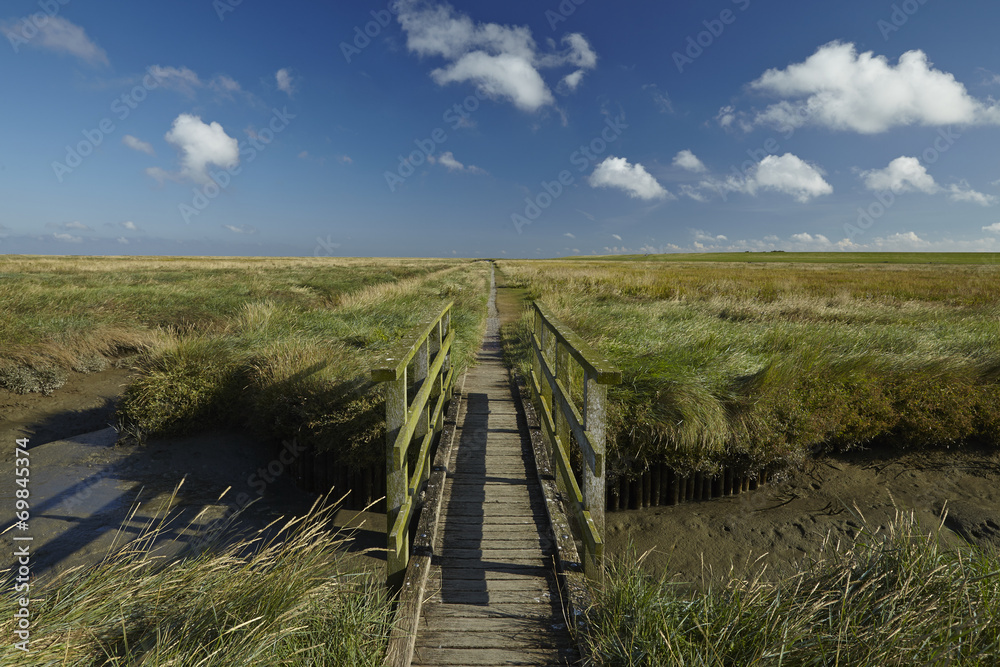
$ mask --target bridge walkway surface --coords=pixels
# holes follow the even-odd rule
[[[452,450],[442,498],[443,504],[411,664],[416,666],[573,665],[578,659],[561,604],[553,560],[554,547],[543,495],[534,467],[534,455],[527,426],[501,355],[495,285],[491,291],[487,334],[476,365],[467,372],[457,426],[457,445]]]

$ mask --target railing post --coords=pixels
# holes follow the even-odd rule
[[[555,345],[555,371],[556,379],[560,382],[567,393],[565,397],[568,402],[573,399],[568,395],[570,378],[570,355],[566,344],[556,338]],[[550,398],[552,402],[552,409],[555,425],[555,431],[564,452],[569,456],[572,450],[570,436],[570,429],[568,419],[561,404]]]
[[[414,382],[421,386],[427,381],[430,358],[429,339],[425,338],[419,345],[414,361]],[[432,426],[429,422],[432,403],[428,401],[420,412],[417,418],[417,424],[414,433],[415,440],[419,442]],[[420,479],[415,481],[414,494],[418,493],[422,484],[429,476],[429,468],[425,465]]]
[[[401,510],[408,501],[408,466],[407,457],[403,456],[401,468],[396,468],[394,446],[398,435],[405,422],[408,403],[407,396],[407,374],[405,366],[400,376],[395,380],[386,382],[386,463],[387,485],[386,489],[387,525],[387,537]],[[395,590],[402,586],[409,553],[409,535],[406,531],[401,538],[403,542],[397,553],[397,545],[388,544],[387,565],[387,584]]]
[[[431,336],[431,352],[435,355],[440,354],[446,332],[444,328],[443,317],[433,329]],[[437,398],[446,390],[445,381],[447,374],[447,360],[442,367],[441,372],[436,376],[431,394],[431,398],[428,404],[435,404]],[[442,410],[435,424],[430,426],[436,431],[440,431],[443,427],[445,410]]]
[[[605,535],[605,506],[606,500],[605,469],[607,386],[597,382],[596,374],[584,368],[584,430],[590,433],[590,443],[597,469],[592,469],[585,459],[583,467],[583,487],[582,492],[585,506],[589,511],[599,535]],[[603,573],[603,553],[592,555],[594,559],[593,568],[598,574]]]

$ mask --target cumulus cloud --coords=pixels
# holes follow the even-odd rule
[[[973,203],[983,206],[991,206],[997,203],[997,197],[976,191],[964,180],[944,188],[939,185],[917,158],[904,156],[894,159],[885,169],[864,171],[860,174],[868,189],[876,192],[891,191],[896,194],[917,191],[927,194],[948,193],[951,201]]]
[[[124,237],[119,237],[117,240],[118,243],[124,245],[128,245],[130,241],[129,240],[128,238]]]
[[[804,203],[815,197],[833,193],[833,187],[826,182],[818,169],[792,154],[787,153],[782,156],[769,155],[760,162],[756,169],[754,180],[757,187],[773,190],[791,195],[798,201]]]
[[[792,240],[799,243],[809,245],[830,245],[830,241],[826,236],[819,234],[814,235],[807,233],[798,233],[791,236]]]
[[[74,24],[60,16],[49,16],[43,21],[36,21],[26,18],[17,23],[3,25],[4,30],[16,51],[23,44],[59,53],[69,54],[93,65],[110,65],[106,52],[90,39],[83,28]],[[37,29],[37,34],[29,40],[24,30],[25,22]]]
[[[576,238],[575,235],[569,232],[567,232],[563,235],[569,238],[574,239]]]
[[[1000,123],[1000,108],[993,102],[985,103],[973,98],[962,84],[951,74],[934,68],[924,51],[912,50],[901,55],[896,65],[870,51],[858,54],[854,44],[835,41],[822,46],[806,60],[783,69],[770,69],[749,85],[752,90],[785,98],[756,115],[755,123],[773,125],[783,129],[797,128],[809,124],[867,134],[884,132],[894,127],[913,125],[940,126],[954,124]],[[733,119],[731,111],[719,121],[725,128]]]
[[[184,179],[202,183],[210,182],[209,167],[213,165],[225,168],[235,167],[239,162],[238,140],[227,135],[223,128],[218,122],[204,123],[200,117],[184,113],[176,118],[170,131],[165,135],[165,139],[179,150],[182,170],[177,174],[171,174],[155,166],[145,172],[162,183],[166,179],[176,180]]]
[[[630,197],[650,200],[674,197],[656,181],[641,164],[632,165],[625,158],[609,157],[598,165],[588,179],[589,184],[593,187],[614,187],[626,191]]]
[[[286,68],[282,68],[277,71],[276,76],[276,81],[278,89],[286,93],[287,95],[292,96],[294,91],[292,77],[290,69]]]
[[[905,192],[918,191],[929,194],[933,194],[941,190],[933,178],[917,158],[902,156],[891,161],[885,169],[865,171],[860,174],[869,190],[878,191],[890,190],[897,194]]]
[[[982,227],[983,231],[1000,234],[1000,221],[987,226]]]
[[[137,151],[146,153],[150,155],[155,155],[152,145],[137,138],[131,135],[125,135],[123,138],[122,143],[127,147]]]
[[[79,236],[74,236],[68,233],[54,233],[53,235],[54,239],[64,242],[75,243],[82,243],[83,239]]]
[[[555,103],[555,99],[539,70],[571,67],[575,70],[561,78],[560,88],[575,90],[580,84],[584,73],[596,66],[597,56],[583,36],[577,32],[562,37],[561,50],[553,41],[548,52],[542,52],[534,40],[530,29],[524,26],[507,26],[494,23],[476,23],[467,15],[458,13],[449,5],[430,6],[417,0],[405,0],[399,4],[398,20],[407,36],[407,48],[422,57],[433,56],[444,58],[447,64],[430,72],[432,79],[440,85],[464,82],[472,83],[483,94],[491,98],[508,100],[520,109],[531,112]]]
[[[681,186],[680,190],[681,194],[701,202],[707,201],[706,193],[713,192],[725,199],[728,193],[740,193],[756,197],[761,190],[771,190],[792,196],[799,202],[806,203],[815,197],[831,194],[833,190],[832,186],[824,179],[822,170],[789,152],[781,156],[768,155],[755,165],[750,166],[744,173],[721,178],[709,175],[702,179],[697,186]]]
[[[950,199],[957,202],[963,202],[974,203],[983,206],[992,206],[997,204],[998,200],[996,196],[985,194],[974,190],[969,186],[968,182],[963,180],[959,183],[950,185],[948,189]]]
[[[486,171],[474,165],[465,165],[456,159],[451,151],[447,151],[438,156],[428,156],[428,162],[435,164],[439,164],[451,171],[457,171],[478,174],[486,174]]]
[[[619,241],[622,241],[622,237],[620,235],[616,234],[611,234],[612,237]]]
[[[729,105],[721,108],[715,118],[720,127],[727,129],[731,128],[736,118],[736,112],[735,107]]]
[[[695,173],[702,173],[707,171],[707,169],[700,159],[695,156],[691,150],[685,149],[677,153],[673,160],[673,165]]]

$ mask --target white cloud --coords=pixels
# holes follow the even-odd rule
[[[781,156],[769,155],[762,160],[757,167],[754,179],[758,187],[779,191],[793,196],[798,201],[804,203],[815,197],[832,193],[833,189],[816,168],[790,153]]]
[[[486,174],[486,171],[474,165],[465,165],[456,159],[451,151],[447,151],[438,156],[428,156],[428,162],[440,164],[445,167],[450,171],[457,171],[478,174]]]
[[[1000,234],[1000,221],[987,226],[982,227],[982,230],[985,231]]]
[[[56,240],[65,242],[76,243],[80,243],[83,241],[82,237],[72,235],[68,233],[54,233],[53,236]]]
[[[641,164],[632,165],[625,158],[609,157],[598,165],[588,179],[589,184],[593,187],[615,187],[626,191],[630,197],[648,200],[667,198],[676,198],[660,185],[653,176],[649,174]]]
[[[178,181],[179,179],[178,175],[169,172],[159,167],[150,167],[145,170],[146,174],[157,181],[158,185],[162,185],[165,181]]]
[[[708,201],[707,197],[704,196],[699,189],[688,184],[681,184],[679,187],[679,191],[682,196],[686,196],[696,201],[703,203]]]
[[[563,235],[569,238],[574,239],[576,238],[574,234],[567,232]]]
[[[165,67],[158,65],[154,65],[149,68],[150,74],[154,77],[159,85],[167,89],[175,90],[189,96],[194,96],[196,88],[200,88],[204,85],[197,74],[192,70],[186,67],[177,68],[175,67]]]
[[[946,189],[941,187],[919,162],[917,158],[904,156],[893,160],[885,169],[860,172],[867,188],[877,192],[890,190],[896,194],[915,191],[931,194],[935,194],[946,191],[952,201],[974,203],[983,206],[991,206],[997,203],[997,197],[974,191],[966,180],[951,185]]]
[[[733,125],[737,118],[735,107],[731,105],[727,105],[720,108],[720,109],[715,118],[720,127],[724,129],[729,130]]]
[[[621,235],[615,234],[610,235],[614,238],[619,241],[622,241],[622,237],[620,236]]]
[[[149,68],[149,72],[161,87],[179,92],[189,97],[194,97],[198,89],[208,88],[223,98],[232,99],[235,94],[244,92],[237,81],[225,75],[218,75],[206,82],[201,79],[197,73],[186,67],[179,67],[154,65]]]
[[[122,142],[125,146],[134,150],[146,153],[150,155],[155,155],[152,145],[137,138],[131,135],[124,135]]]
[[[60,16],[49,16],[43,21],[37,21],[27,18],[15,25],[5,24],[3,27],[9,38],[13,35],[12,46],[21,44],[23,39],[28,45],[56,52],[70,54],[91,64],[110,65],[106,52],[90,39],[83,28],[74,24]],[[39,32],[33,38],[27,39],[24,35],[24,21],[28,21]]]
[[[222,227],[234,233],[251,235],[256,233],[259,231],[256,228],[250,225],[246,225],[236,226],[227,224],[223,224]]]
[[[808,163],[793,154],[787,153],[781,156],[769,155],[757,164],[750,167],[741,175],[730,175],[724,179],[709,175],[695,186],[681,186],[680,193],[702,203],[707,200],[705,193],[714,192],[725,199],[727,194],[733,192],[756,196],[761,189],[768,189],[793,196],[797,201],[805,203],[815,197],[833,193],[833,187],[824,180],[823,173],[819,168]]]
[[[941,190],[932,176],[927,173],[926,169],[917,158],[902,156],[891,161],[885,169],[865,171],[860,174],[868,189],[874,191],[882,191],[889,190],[897,194],[917,190],[931,195]]]
[[[909,232],[893,234],[887,237],[875,238],[870,246],[892,250],[928,249],[932,244],[921,238],[915,233],[911,231]]]
[[[953,184],[949,186],[950,199],[957,202],[965,202],[978,204],[982,206],[992,206],[997,204],[998,200],[996,196],[984,194],[976,191],[971,188],[967,182],[963,180],[958,184]]]
[[[117,240],[118,243],[124,245],[128,245],[130,240],[125,237],[119,237]]]
[[[278,89],[284,92],[291,97],[293,94],[294,90],[291,72],[289,68],[282,68],[277,71],[276,76],[276,81]]]
[[[138,226],[134,222],[130,221],[125,221],[120,224],[123,228],[134,231],[138,231]]]
[[[218,122],[204,123],[200,117],[189,114],[180,114],[175,120],[171,129],[165,136],[166,140],[177,148],[180,154],[182,168],[177,177],[205,184],[210,181],[209,165],[230,168],[239,164],[238,140],[226,134],[223,128]],[[158,168],[147,169],[147,173],[161,182],[166,178],[174,179],[174,176]]]
[[[850,130],[865,134],[880,133],[894,127],[912,125],[942,126],[952,124],[1000,123],[1000,108],[994,103],[986,104],[970,96],[965,87],[951,74],[934,68],[923,51],[913,50],[901,55],[897,65],[892,65],[885,56],[876,56],[872,51],[858,54],[854,44],[834,41],[821,47],[802,63],[793,64],[785,69],[770,69],[750,84],[751,89],[785,98],[757,115],[755,122],[787,129],[813,124],[838,130]]]
[[[829,245],[830,243],[829,239],[825,236],[821,234],[812,235],[808,233],[798,233],[791,236],[792,240],[802,244],[815,245]]]
[[[73,222],[61,223],[46,223],[45,227],[51,229],[87,231],[94,231],[91,227],[78,221],[71,221]]]
[[[572,66],[575,70],[561,79],[560,86],[572,91],[579,86],[585,72],[596,67],[597,57],[585,38],[578,33],[568,34],[562,38],[563,50],[557,50],[553,42],[549,53],[540,52],[529,28],[522,26],[506,26],[494,23],[475,23],[468,15],[457,13],[450,5],[428,6],[415,0],[405,0],[399,4],[398,20],[407,36],[407,48],[420,56],[439,56],[448,61],[447,65],[431,72],[432,79],[441,86],[449,83],[470,82],[483,94],[494,99],[506,99],[522,110],[532,112],[556,102],[539,70]]]
[[[707,169],[700,159],[695,156],[691,150],[685,149],[677,153],[673,160],[674,165],[695,173],[702,173],[707,171]]]

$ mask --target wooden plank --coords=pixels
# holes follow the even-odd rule
[[[421,620],[421,632],[437,632],[442,631],[455,632],[464,630],[470,632],[492,631],[509,633],[534,631],[538,632],[540,628],[550,632],[557,632],[561,633],[566,631],[566,624],[564,620],[556,619],[551,623],[539,623],[538,619],[530,618],[493,618],[446,616],[432,616]]]
[[[462,630],[458,631],[430,631],[421,634],[421,645],[426,647],[488,649],[510,649],[527,645],[540,649],[564,649],[572,646],[568,636],[549,632],[541,632],[536,628],[523,628],[515,631],[483,630],[479,631]]]
[[[550,622],[555,618],[561,618],[562,614],[557,603],[500,603],[488,606],[478,605],[450,604],[434,604],[426,605],[423,610],[423,615],[425,619],[445,617],[455,618],[498,619],[515,619],[523,621]]]
[[[428,648],[419,645],[415,651],[412,665],[418,666],[423,665],[475,667],[491,665],[538,665],[571,664],[565,661],[572,658],[572,652],[568,649],[540,649],[530,648],[490,649],[486,650],[470,649]]]

